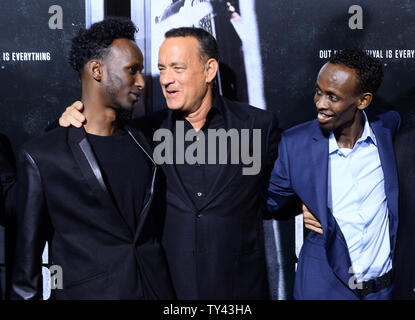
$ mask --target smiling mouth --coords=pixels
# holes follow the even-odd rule
[[[167,98],[168,97],[173,97],[178,96],[176,95],[180,92],[177,90],[168,90],[166,89]]]
[[[318,112],[317,118],[319,122],[326,122],[330,120],[330,119],[334,117],[334,115],[324,112],[320,111],[321,112]]]

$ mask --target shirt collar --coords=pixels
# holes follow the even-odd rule
[[[363,110],[364,121],[365,121],[364,125],[364,129],[361,137],[357,140],[355,145],[362,142],[367,141],[372,141],[372,143],[377,147],[377,143],[376,138],[369,124],[369,122],[366,114]],[[339,148],[333,132],[331,132],[329,138],[329,154],[330,154],[338,150],[339,150]]]

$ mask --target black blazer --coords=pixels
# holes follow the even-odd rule
[[[157,204],[166,206],[158,210],[166,212],[162,241],[166,252],[174,288],[179,299],[268,299],[268,289],[265,257],[262,215],[265,201],[262,193],[267,187],[270,171],[275,161],[280,134],[275,116],[271,113],[248,105],[216,96],[214,102],[222,105],[226,129],[261,129],[261,172],[257,175],[242,175],[242,165],[222,165],[211,192],[207,196],[201,210],[197,209],[188,195],[179,177],[174,165],[162,165],[164,176],[160,178],[160,186],[165,182],[166,194],[161,193]],[[163,110],[137,121],[136,125],[152,139],[154,131],[159,128],[166,128],[172,130],[172,110]],[[230,150],[228,145],[228,160]]]
[[[0,197],[1,195],[0,204],[0,224],[4,226],[8,222],[12,221],[13,199],[14,193],[12,192],[16,176],[15,159],[11,145],[6,135],[0,134]]]
[[[414,190],[415,182],[415,128],[410,128],[401,131],[395,141],[395,148],[399,180],[399,221],[397,239],[397,244],[395,257],[393,299],[415,299],[415,260],[414,256],[415,252],[415,194]]]
[[[18,159],[18,176],[16,188],[17,208],[17,241],[12,278],[12,298],[32,299],[42,297],[42,285],[41,256],[45,241],[49,241],[53,264],[61,266],[63,271],[63,289],[55,289],[52,293],[56,299],[169,299],[174,298],[171,287],[164,254],[159,242],[159,228],[155,223],[156,217],[148,214],[154,191],[154,182],[157,171],[151,157],[151,151],[144,138],[137,130],[127,127],[128,134],[147,155],[153,164],[150,168],[142,168],[152,172],[152,183],[148,186],[142,211],[137,213],[137,226],[135,230],[124,219],[111,198],[103,179],[100,168],[88,141],[84,130],[72,127],[55,129],[38,138],[34,139],[22,147]]]

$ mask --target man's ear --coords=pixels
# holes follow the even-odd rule
[[[206,69],[206,82],[210,84],[211,83],[212,83],[215,78],[217,74],[219,65],[217,60],[213,58],[210,58],[206,63],[205,65]]]
[[[97,60],[92,60],[88,62],[87,65],[88,72],[92,78],[93,78],[97,81],[101,81],[102,77],[102,64]]]
[[[359,98],[359,103],[357,107],[359,110],[363,110],[369,106],[373,98],[373,94],[368,92],[369,93],[363,93]]]

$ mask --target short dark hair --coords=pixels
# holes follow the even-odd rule
[[[208,32],[201,28],[189,27],[182,27],[178,28],[174,28],[170,30],[165,33],[165,39],[171,38],[182,37],[193,37],[197,39],[199,44],[199,50],[201,54],[202,58],[207,58],[208,59],[212,58],[219,61],[219,52],[217,43],[214,37]]]
[[[357,75],[358,83],[358,93],[363,93],[368,92],[375,94],[382,82],[383,74],[382,66],[381,62],[371,57],[367,53],[360,49],[356,48],[342,50],[336,53],[329,61],[332,64],[344,65],[345,66],[355,70]]]
[[[111,17],[97,23],[95,23],[88,29],[83,28],[79,30],[77,36],[72,39],[72,44],[69,59],[69,63],[80,75],[86,63],[92,59],[103,59],[109,52],[109,47],[115,39],[124,38],[135,41],[135,33],[137,29],[133,22],[127,19]]]

